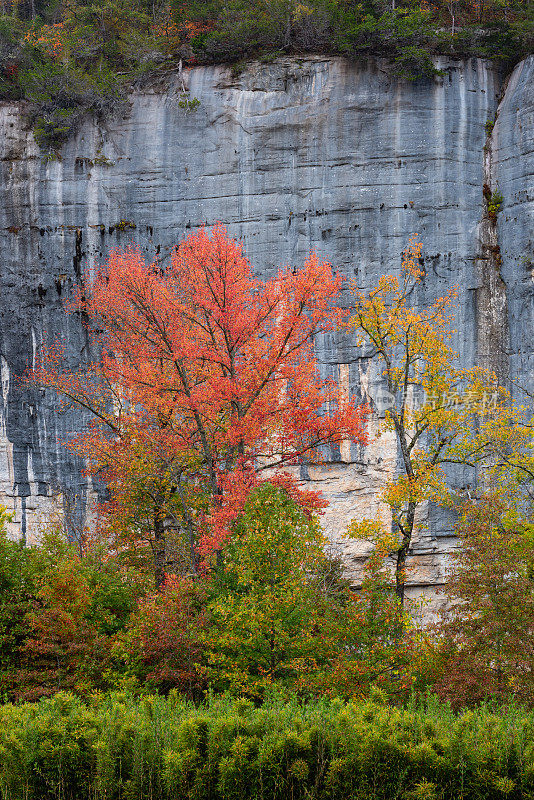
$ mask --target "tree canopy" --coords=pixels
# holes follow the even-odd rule
[[[337,303],[341,280],[327,263],[312,255],[301,269],[284,269],[266,283],[256,278],[238,243],[229,239],[223,226],[216,225],[210,236],[204,229],[179,243],[165,272],[157,263],[146,265],[137,250],[114,251],[93,282],[87,281],[70,311],[82,310],[93,323],[88,330],[101,359],[76,372],[69,371],[58,345],[42,350],[39,364],[27,375],[30,382],[56,391],[65,403],[73,403],[91,413],[90,429],[77,435],[72,446],[88,461],[90,472],[104,474],[112,496],[103,516],[121,549],[129,539],[148,542],[153,549],[156,585],[162,586],[166,569],[165,522],[169,519],[184,534],[190,572],[197,572],[197,552],[205,559],[225,542],[231,521],[239,514],[250,491],[262,480],[263,473],[323,457],[324,446],[338,446],[345,441],[366,442],[366,409],[342,395],[335,379],[321,378],[313,349],[315,336],[336,329],[344,315]],[[321,506],[316,495],[299,489],[289,476],[277,476],[309,512]]]

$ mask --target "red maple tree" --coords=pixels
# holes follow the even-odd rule
[[[74,446],[89,458],[91,470],[106,468],[117,498],[136,474],[137,484],[129,502],[147,487],[155,541],[164,540],[163,527],[169,499],[179,500],[181,522],[193,547],[198,544],[201,515],[208,524],[202,550],[220,549],[233,518],[240,512],[247,486],[256,486],[262,473],[296,463],[323,459],[325,445],[338,445],[347,440],[365,444],[366,409],[341,395],[336,380],[320,377],[313,341],[319,335],[336,330],[345,314],[336,303],[342,282],[329,265],[311,254],[301,270],[285,268],[267,282],[256,278],[240,244],[230,239],[221,223],[210,234],[203,229],[179,243],[166,270],[157,263],[147,265],[137,249],[115,250],[93,281],[85,283],[72,309],[83,310],[99,332],[100,362],[91,364],[85,375],[64,370],[56,349],[43,352],[39,365],[28,375],[31,382],[51,388],[92,412],[92,429],[77,437]],[[194,485],[203,496],[202,514],[183,494]],[[160,546],[156,554],[156,583],[161,586],[165,573]],[[313,509],[322,505],[312,494],[304,503]],[[116,519],[124,514],[124,508],[115,510]]]

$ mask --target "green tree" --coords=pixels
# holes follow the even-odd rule
[[[26,615],[32,607],[35,599],[36,588],[35,571],[29,550],[24,547],[22,542],[16,542],[8,540],[6,526],[12,517],[0,506],[0,690],[6,690],[6,675],[18,663],[27,635]]]
[[[304,694],[365,695],[375,683],[398,694],[410,684],[410,666],[416,657],[415,641],[408,633],[401,641],[397,635],[399,615],[398,601],[384,583],[380,553],[376,552],[369,566],[363,588],[353,591],[334,560],[325,555],[326,541],[315,518],[308,518],[301,508],[281,489],[267,484],[254,491],[248,499],[243,512],[233,528],[232,539],[224,551],[224,564],[214,578],[205,641],[207,665],[204,671],[214,687],[261,697],[267,688],[275,684],[292,688]]]
[[[270,684],[294,681],[307,662],[320,656],[324,648],[318,617],[317,594],[311,578],[318,570],[323,558],[324,539],[316,519],[309,519],[298,505],[282,490],[266,484],[253,492],[246,503],[243,513],[234,527],[232,539],[224,551],[224,565],[219,575],[215,577],[215,596],[209,607],[211,625],[207,634],[208,662],[207,674],[212,684],[219,688],[228,688],[260,696]]]
[[[449,596],[449,604],[438,627],[442,675],[435,686],[441,695],[457,705],[490,699],[507,700],[514,698],[530,704],[534,703],[534,524],[530,504],[508,484],[504,489],[502,479],[476,499],[464,501],[458,528],[460,548],[453,556],[446,589]]]

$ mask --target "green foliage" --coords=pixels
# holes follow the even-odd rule
[[[496,714],[485,708],[458,715],[434,700],[395,709],[375,701],[344,703],[338,700],[305,703],[290,697],[285,703],[275,696],[258,708],[243,699],[218,698],[196,708],[172,694],[167,698],[148,697],[136,702],[122,695],[94,698],[86,704],[63,692],[40,703],[0,707],[0,790],[4,799],[120,800],[282,800],[286,798],[325,800],[435,800],[491,800],[506,796],[512,800],[529,797],[534,789],[534,715],[515,707]]]
[[[342,577],[339,564],[325,555],[325,540],[316,519],[308,519],[304,512],[282,489],[267,484],[252,493],[234,529],[231,543],[224,549],[224,565],[214,577],[213,598],[208,607],[210,621],[205,633],[207,664],[203,670],[214,688],[261,697],[272,686],[296,689],[304,695],[327,694],[344,696],[365,695],[376,682],[388,691],[402,693],[410,683],[410,668],[416,660],[418,648],[415,638],[401,629],[398,601],[386,588],[379,554],[371,561],[361,592],[353,592]]]
[[[421,47],[406,46],[408,47],[401,48],[394,60],[394,73],[399,76],[411,81],[442,75],[442,71],[437,70],[428,51]]]
[[[178,102],[178,106],[183,109],[189,112],[197,109],[200,104],[199,98],[194,97],[191,99],[187,96]]]
[[[33,104],[31,115],[36,141],[45,152],[56,149],[59,145],[75,132],[81,120],[90,112],[99,117],[120,107],[119,80],[111,71],[97,73],[93,75],[80,68],[54,62],[44,62],[22,72],[20,76],[20,83],[25,95]]]
[[[460,546],[453,557],[448,582],[449,606],[439,627],[440,643],[441,674],[435,684],[442,696],[459,706],[491,699],[499,701],[519,700],[531,704],[534,696],[534,675],[532,669],[534,646],[532,634],[534,622],[534,528],[531,511],[524,513],[524,498],[504,493],[502,480],[497,490],[488,491],[476,502],[466,503],[462,510],[458,530]]]
[[[501,209],[502,204],[504,200],[503,195],[497,190],[492,193],[488,199],[487,205],[489,215],[494,217]]]
[[[417,639],[401,620],[397,599],[387,590],[380,553],[374,553],[361,590],[355,593],[343,576],[340,561],[324,554],[325,541],[315,518],[308,518],[300,506],[281,489],[267,484],[252,492],[214,573],[187,579],[168,576],[162,590],[150,595],[143,577],[125,568],[118,557],[109,557],[103,548],[87,552],[83,555],[59,533],[47,533],[39,547],[28,548],[0,537],[0,692],[10,699],[34,700],[67,689],[85,697],[92,691],[115,687],[138,693],[177,690],[197,700],[207,687],[260,698],[273,687],[297,691],[303,696],[366,696],[375,685],[396,696],[404,696],[411,685],[419,650]]]
[[[441,51],[440,40],[441,35],[436,31],[429,12],[419,9],[401,8],[392,11],[388,11],[378,16],[372,13],[360,14],[352,12],[344,18],[338,37],[340,50],[351,56],[382,52],[393,61],[392,73],[406,79],[413,80],[432,77],[441,74],[433,65],[432,54]]]
[[[119,560],[106,554],[104,549],[90,550],[81,556],[76,547],[58,533],[47,533],[39,547],[27,548],[0,536],[0,693],[11,699],[34,700],[68,688],[81,696],[113,686],[141,693],[148,691],[166,692],[176,689],[195,699],[209,686],[259,698],[272,687],[298,690],[302,696],[367,694],[374,683],[400,695],[410,686],[417,647],[409,634],[399,638],[396,600],[385,592],[379,571],[370,572],[360,593],[354,593],[343,578],[340,563],[324,555],[325,540],[319,528],[283,490],[266,484],[250,496],[220,565],[213,574],[186,580],[169,576],[161,592],[147,594],[143,578],[123,569]]]
[[[532,2],[521,0],[488,0],[484,3],[439,0],[432,4],[414,4],[409,0],[390,4],[382,0],[364,0],[360,4],[343,0],[260,0],[253,4],[244,0],[190,0],[186,5],[175,0],[169,5],[122,0],[101,0],[61,3],[56,0],[29,0],[25,3],[6,0],[0,19],[0,99],[30,99],[37,140],[45,151],[57,149],[76,129],[85,113],[108,114],[125,95],[124,84],[177,67],[179,59],[186,63],[234,63],[257,57],[266,62],[279,55],[316,52],[346,55],[352,59],[375,54],[386,59],[385,68],[393,76],[408,80],[431,79],[440,74],[432,60],[437,53],[458,57],[476,56],[501,61],[507,69],[531,51],[534,44],[534,17]],[[197,99],[184,98],[178,102],[187,112],[196,109]]]
[[[135,607],[136,588],[133,584],[132,577],[122,575],[113,559],[109,558],[102,550],[93,550],[87,554],[80,565],[87,577],[87,581],[91,596],[91,603],[87,612],[87,620],[95,625],[96,629],[99,633],[111,636],[124,630],[130,619],[131,614]]]
[[[91,552],[82,559],[76,549],[58,534],[48,534],[39,547],[29,548],[0,535],[0,691],[11,698],[34,699],[67,688],[73,688],[82,693],[105,686],[106,682],[103,672],[109,663],[112,637],[124,629],[134,607],[134,591],[112,561],[99,552]]]
[[[211,625],[207,636],[209,675],[216,688],[230,688],[235,691],[261,695],[266,687],[283,677],[287,681],[294,679],[309,660],[320,659],[324,643],[320,630],[321,599],[311,580],[324,558],[323,552],[324,540],[316,520],[309,520],[303,511],[283,490],[267,484],[253,492],[246,504],[243,514],[235,526],[232,541],[224,550],[224,571],[218,578],[220,588],[210,605]]]
[[[97,717],[92,711],[74,699],[72,695],[60,693],[51,699],[42,701],[38,706],[3,706],[0,712],[3,732],[0,736],[0,785],[3,797],[54,798],[73,798],[87,797],[96,761],[94,745],[98,728]]]
[[[11,542],[7,537],[6,526],[12,517],[0,506],[0,674],[11,667],[17,658],[21,647],[27,635],[27,627],[25,623],[25,615],[31,608],[36,589],[34,572],[27,551],[20,542]]]

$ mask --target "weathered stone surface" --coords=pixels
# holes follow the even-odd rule
[[[89,491],[80,477],[80,464],[59,444],[82,419],[57,413],[50,398],[16,390],[15,379],[31,361],[41,341],[60,338],[73,365],[87,357],[87,343],[77,319],[63,315],[61,304],[83,272],[94,268],[113,246],[136,242],[150,258],[166,259],[179,238],[199,225],[223,221],[232,235],[244,241],[249,257],[262,275],[270,275],[278,264],[300,264],[311,249],[328,258],[361,287],[373,285],[381,274],[399,269],[402,249],[414,233],[423,241],[426,276],[413,301],[424,305],[457,282],[460,296],[456,345],[466,366],[483,357],[490,364],[496,315],[510,308],[513,374],[527,376],[531,361],[532,299],[532,236],[534,104],[533,60],[517,67],[501,102],[490,162],[484,163],[485,123],[495,116],[501,84],[495,69],[482,60],[439,61],[445,76],[415,84],[391,79],[380,61],[361,66],[343,60],[317,57],[251,65],[237,79],[224,67],[199,67],[183,74],[191,96],[201,101],[196,111],[180,109],[181,85],[178,75],[167,85],[135,92],[129,114],[100,126],[88,120],[75,138],[64,146],[59,160],[43,162],[18,106],[0,103],[0,339],[2,395],[1,497],[17,511],[16,529],[30,535],[57,496],[68,503],[75,522],[83,513]],[[335,542],[351,518],[367,515],[378,507],[377,489],[396,464],[392,444],[380,438],[364,450],[331,454],[335,463],[308,471],[332,501],[324,523]],[[506,198],[498,223],[503,262],[499,304],[490,304],[493,289],[484,266],[484,220],[482,188],[488,168]],[[328,338],[317,345],[324,372],[334,370],[353,392],[373,398],[378,378],[348,340]],[[432,510],[418,540],[412,580],[415,586],[439,583],[451,536],[450,520]],[[367,545],[341,542],[350,567],[357,572]],[[509,341],[507,319],[502,319],[503,340]],[[508,371],[508,352],[500,366]]]
[[[492,188],[500,191],[503,196],[502,209],[497,218],[498,237],[502,261],[500,272],[506,288],[508,311],[508,325],[502,323],[508,334],[504,343],[509,359],[510,375],[517,379],[519,385],[532,391],[534,387],[534,141],[534,55],[530,57],[516,67],[505,88],[492,136]],[[518,398],[524,401],[524,396],[517,387]]]

